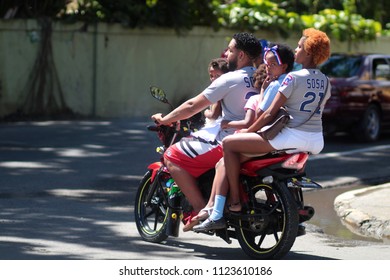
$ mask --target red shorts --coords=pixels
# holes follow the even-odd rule
[[[170,161],[176,165],[182,168],[188,172],[196,178],[204,173],[209,170],[215,168],[216,163],[222,158],[223,152],[221,144],[216,141],[208,141],[198,138],[188,137],[186,138],[182,138],[180,141],[168,148],[164,155],[165,159]]]

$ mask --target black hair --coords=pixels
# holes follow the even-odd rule
[[[287,64],[286,73],[290,72],[292,71],[294,66],[295,56],[294,52],[292,49],[292,48],[285,44],[274,43],[270,43],[268,47],[272,47],[277,46],[277,52],[283,64]]]
[[[209,69],[211,66],[215,69],[218,69],[225,73],[229,72],[228,63],[226,59],[224,58],[215,58],[214,60],[213,58],[209,64]]]
[[[236,44],[236,48],[241,50],[245,52],[251,59],[255,59],[260,56],[261,52],[261,45],[259,41],[253,34],[244,32],[242,33],[237,33],[233,35],[233,39],[235,40]]]

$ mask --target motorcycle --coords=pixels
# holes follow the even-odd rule
[[[305,166],[310,154],[302,152],[287,155],[286,151],[276,151],[263,156],[256,157],[242,164],[240,172],[240,196],[242,211],[238,213],[229,212],[225,214],[226,228],[207,232],[206,234],[218,236],[230,244],[232,239],[237,239],[242,250],[250,257],[256,259],[281,259],[289,252],[298,236],[306,234],[301,223],[310,220],[315,212],[314,208],[304,205],[303,188],[322,188],[319,184],[306,177]],[[168,126],[155,124],[147,127],[149,131],[156,132],[163,145],[155,149],[161,156],[160,160],[150,164],[146,173],[140,183],[136,195],[134,212],[137,229],[142,239],[149,242],[158,243],[162,242],[170,236],[178,237],[180,227],[185,215],[191,211],[191,206],[174,181],[164,163],[162,156],[167,148],[203,125],[203,119],[197,115],[190,119],[178,121],[175,125]],[[215,170],[211,169],[198,178],[198,185],[207,202],[211,189]],[[170,105],[163,90],[156,87],[150,87],[152,96],[162,102]]]

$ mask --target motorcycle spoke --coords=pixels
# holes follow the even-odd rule
[[[274,234],[273,234],[275,238],[275,241],[278,242],[279,241],[279,237],[277,231],[274,231]]]
[[[158,217],[159,219],[158,215],[155,215],[154,224],[154,229],[152,230],[156,230],[158,226]]]
[[[155,214],[155,213],[154,209],[150,209],[152,210],[148,213],[144,215],[145,220],[146,219],[150,217],[151,215]]]
[[[265,239],[266,235],[265,233],[263,234],[262,234],[260,238],[258,243],[257,244],[258,247],[261,248],[261,246],[263,243]]]
[[[165,215],[160,207],[153,207],[144,215],[144,219],[147,220],[148,218],[152,218],[152,220],[154,220],[155,227],[154,228],[155,230],[159,221],[159,218],[164,217]],[[146,208],[145,211],[146,213]]]

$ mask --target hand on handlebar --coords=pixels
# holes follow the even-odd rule
[[[163,117],[161,113],[159,113],[152,115],[151,118],[156,124],[164,124],[162,121]]]
[[[164,117],[162,113],[159,113],[152,115],[151,118],[156,124],[160,125],[164,125],[169,126],[173,124],[171,122],[167,122],[163,120]]]

